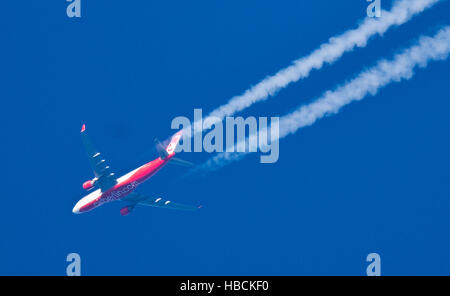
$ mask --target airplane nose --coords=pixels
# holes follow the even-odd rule
[[[79,204],[76,204],[73,209],[72,212],[75,214],[80,214],[80,208]]]

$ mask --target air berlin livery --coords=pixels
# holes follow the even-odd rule
[[[78,201],[72,212],[77,214],[87,212],[105,203],[117,200],[127,201],[129,204],[120,210],[122,216],[128,215],[133,210],[136,205],[141,205],[172,209],[187,210],[195,210],[199,208],[175,203],[161,198],[154,198],[141,194],[135,192],[136,187],[150,178],[164,166],[168,163],[172,163],[187,166],[192,166],[189,162],[174,158],[176,148],[181,137],[181,131],[175,134],[171,139],[167,147],[165,147],[156,139],[156,147],[159,154],[158,158],[136,169],[121,177],[116,179],[100,153],[93,146],[86,133],[86,128],[83,124],[81,132],[83,143],[88,155],[95,177],[91,180],[86,181],[83,185],[83,188],[88,191],[92,190],[95,186],[99,188]]]

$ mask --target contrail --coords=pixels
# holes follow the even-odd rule
[[[297,60],[293,61],[291,65],[281,70],[275,74],[264,79],[244,92],[243,94],[232,98],[226,104],[219,107],[214,110],[207,116],[218,120],[222,120],[226,117],[241,111],[255,103],[267,99],[281,89],[287,87],[290,83],[299,81],[301,79],[308,77],[312,70],[322,68],[324,64],[331,64],[338,60],[344,53],[352,51],[357,47],[365,47],[370,38],[377,34],[382,35],[393,26],[398,26],[408,22],[411,18],[429,8],[441,0],[398,0],[394,2],[391,11],[382,11],[382,16],[379,18],[367,18],[355,29],[349,30],[337,36],[331,38],[325,43],[308,55]],[[193,137],[194,135],[203,131],[203,125],[200,120],[199,122],[195,122],[191,125],[184,128],[184,137]]]
[[[211,112],[209,116],[219,117],[222,121],[226,116],[230,116],[244,109],[257,102],[265,100],[272,95],[289,84],[300,80],[309,76],[310,72],[315,69],[317,70],[321,68],[326,64],[331,64],[339,59],[344,53],[352,51],[357,47],[365,47],[369,39],[377,34],[380,35],[384,34],[389,28],[403,24],[410,20],[414,16],[420,13],[441,0],[400,0],[395,2],[391,11],[382,11],[382,17],[377,19],[371,18],[367,18],[355,29],[347,31],[340,35],[330,38],[328,42],[323,44],[317,49],[310,54],[306,56],[294,61],[291,66],[283,69],[274,75],[266,78],[246,91],[241,95],[233,97],[228,103],[219,107]]]
[[[379,90],[392,82],[399,82],[403,80],[408,80],[412,78],[416,67],[425,68],[430,61],[444,60],[448,58],[450,51],[450,26],[446,26],[439,31],[434,37],[421,37],[416,45],[404,50],[389,61],[385,60],[381,60],[373,67],[361,73],[354,79],[334,90],[325,92],[320,98],[309,104],[301,106],[293,112],[281,118],[279,123],[280,129],[278,138],[272,140],[277,140],[295,132],[301,128],[311,125],[318,120],[325,116],[337,113],[344,106],[352,102],[361,100],[368,95],[376,95]],[[230,163],[239,160],[247,154],[245,153],[220,153],[195,169],[195,172],[202,171],[211,171],[216,170]],[[257,133],[250,136],[253,137],[257,136]]]

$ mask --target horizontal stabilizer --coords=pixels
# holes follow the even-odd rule
[[[168,154],[165,148],[160,141],[156,138],[155,139],[155,145],[158,153],[161,159],[165,159],[168,155]]]
[[[188,161],[183,160],[178,158],[172,157],[170,161],[168,162],[171,164],[173,164],[186,167],[193,167],[196,166],[192,163]]]

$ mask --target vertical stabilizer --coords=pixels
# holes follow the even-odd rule
[[[178,145],[182,135],[182,131],[181,130],[178,132],[173,136],[172,137],[169,144],[166,148],[165,151],[166,151],[168,155],[173,155],[175,154],[175,150],[177,146]]]

